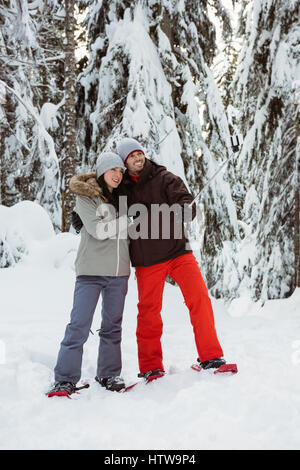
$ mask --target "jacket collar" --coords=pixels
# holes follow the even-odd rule
[[[134,185],[139,186],[143,184],[150,179],[154,177],[160,172],[167,169],[164,166],[156,164],[156,163],[152,161],[147,158],[145,158],[145,164],[143,169],[139,175],[138,183],[134,183],[130,177],[127,170],[124,176],[123,182],[127,185]]]

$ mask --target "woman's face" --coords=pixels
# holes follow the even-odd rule
[[[123,170],[121,167],[117,167],[112,169],[108,170],[104,173],[104,180],[110,192],[114,191],[112,190],[118,187],[122,180],[123,176]]]

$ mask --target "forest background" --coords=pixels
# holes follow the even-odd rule
[[[48,212],[57,232],[69,230],[74,197],[68,190],[69,179],[77,172],[93,170],[97,156],[104,150],[114,150],[116,142],[123,136],[134,136],[144,145],[148,157],[182,177],[194,195],[202,192],[198,200],[200,217],[191,229],[202,272],[212,296],[231,300],[247,293],[252,299],[262,301],[290,296],[300,284],[299,223],[300,138],[299,132],[300,76],[299,56],[300,48],[299,22],[300,2],[295,0],[45,0],[0,0],[0,205],[10,207],[23,200],[35,201]],[[23,255],[22,246],[11,246],[0,226],[0,268],[16,265]],[[240,136],[240,152],[232,153],[230,135]],[[222,165],[222,170],[210,183],[206,184]]]

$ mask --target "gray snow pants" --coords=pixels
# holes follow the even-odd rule
[[[87,341],[92,323],[94,313],[99,299],[100,293],[102,294],[102,317],[101,328],[99,333],[100,339],[98,352],[97,371],[97,377],[108,377],[119,376],[121,371],[121,329],[123,312],[128,283],[128,276],[113,277],[109,276],[84,276],[77,276],[75,287],[73,307],[70,322],[66,328],[64,339],[61,343],[56,365],[54,370],[55,378],[55,382],[69,381],[75,384],[80,380],[83,350],[83,345]]]

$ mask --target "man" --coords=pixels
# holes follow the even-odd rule
[[[131,237],[130,244],[130,257],[132,265],[136,268],[136,274],[139,300],[138,304],[137,333],[138,356],[140,375],[147,379],[151,376],[163,376],[164,370],[161,343],[162,328],[163,326],[161,316],[162,300],[165,281],[168,275],[177,283],[181,290],[190,314],[199,361],[202,368],[218,368],[225,363],[223,352],[218,340],[214,323],[214,317],[210,299],[197,262],[188,246],[188,241],[185,237],[184,232],[180,235],[176,229],[176,221],[179,217],[181,226],[185,206],[191,205],[193,198],[180,178],[169,172],[166,168],[147,159],[143,148],[135,139],[125,138],[117,144],[117,152],[121,157],[128,171],[124,174],[123,187],[129,201],[129,205],[138,204],[145,206],[148,210],[145,237],[145,229],[140,237]],[[168,238],[164,236],[164,217],[154,218],[152,208],[162,205],[175,208],[167,221],[171,228]],[[195,207],[193,207],[193,216],[195,216]],[[158,229],[152,225],[158,225]]]

